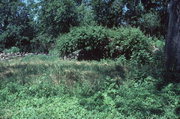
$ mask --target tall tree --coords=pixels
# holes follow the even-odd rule
[[[122,4],[122,0],[93,0],[91,1],[92,7],[93,9],[95,14],[95,18],[98,24],[112,28],[111,27],[117,26],[121,24],[121,22],[123,11],[123,7],[124,5]]]
[[[172,0],[169,2],[168,9],[169,15],[169,19],[168,34],[166,42],[166,67],[168,72],[179,73],[180,73],[180,1],[178,0]]]
[[[28,46],[30,42],[29,42],[32,38],[34,36],[33,27],[31,23],[32,19],[31,19],[29,14],[29,10],[25,3],[24,3],[20,0],[1,0],[0,3],[0,42],[1,46],[0,47],[0,51],[1,51],[5,48],[9,48],[13,46],[15,46],[19,47],[23,49],[26,46],[24,45]]]
[[[125,19],[127,22],[129,24],[133,26],[140,27],[145,33],[158,36],[161,35],[166,35],[167,31],[168,22],[167,6],[168,0],[123,0],[126,5],[128,9],[128,10],[125,15]]]
[[[40,10],[40,15],[39,13],[40,26],[41,24],[42,28],[43,33],[45,33],[52,36],[53,37],[57,37],[60,33],[64,33],[68,32],[71,26],[77,26],[78,24],[78,15],[75,2],[72,0],[43,0],[39,3],[41,7]]]

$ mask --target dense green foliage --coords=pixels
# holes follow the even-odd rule
[[[137,69],[138,64],[131,61],[126,61],[123,57],[115,61],[108,60],[110,61],[92,62],[64,61],[60,60],[56,57],[46,56],[41,55],[39,56],[31,56],[20,59],[13,60],[9,62],[4,61],[0,63],[0,75],[1,79],[0,88],[0,118],[54,118],[75,118],[79,119],[84,118],[98,118],[102,119],[107,118],[126,118],[130,119],[147,118],[178,118],[179,114],[179,85],[171,83],[165,86],[159,90],[159,85],[162,81],[160,72],[164,69],[161,65],[156,65],[162,61],[158,60],[151,65],[141,66]],[[150,66],[154,64],[154,68]]]
[[[71,26],[77,26],[78,24],[77,8],[73,0],[60,0],[62,1],[56,0],[45,0],[47,1],[42,1],[40,4],[42,8],[41,9],[39,18],[41,22],[42,27],[42,31],[43,31],[49,35],[53,35],[51,36],[56,37],[60,34],[58,33],[63,33],[68,32]]]
[[[112,42],[110,44],[110,52],[117,57],[118,56],[122,54],[123,55],[127,58],[125,59],[129,59],[133,58],[135,60],[139,61],[141,63],[149,62],[151,60],[153,52],[152,51],[152,46],[154,41],[152,37],[145,36],[143,32],[140,29],[136,28],[127,27],[127,28],[122,27],[122,28],[115,29],[114,34],[112,31]]]
[[[16,46],[26,51],[31,49],[28,47],[27,46],[33,38],[35,33],[35,30],[33,25],[32,24],[32,19],[29,13],[30,8],[28,7],[23,3],[18,0],[14,1],[10,0],[1,0],[0,3],[0,42],[0,52],[2,52],[5,48],[9,48],[13,46]]]
[[[147,34],[155,35],[159,36],[160,35],[165,35],[167,26],[167,4],[168,0],[159,0],[158,2],[155,0],[92,0],[92,10],[93,8],[95,14],[96,20],[98,23],[98,24],[109,27],[125,25],[139,26],[141,29],[145,30]],[[147,18],[148,16],[149,18],[149,19]],[[148,23],[148,24],[145,23],[149,22]]]
[[[86,27],[80,27],[72,29],[68,34],[63,34],[65,35],[61,36],[57,42],[57,48],[60,52],[61,57],[62,56],[67,55],[73,52],[78,50],[82,50],[82,52],[80,54],[80,59],[85,59],[85,58],[90,59],[100,59],[108,57],[108,50],[107,46],[110,41],[109,42],[108,35],[108,30],[107,30],[104,28],[99,26],[95,27],[88,26]],[[82,55],[82,58],[81,57]]]
[[[92,7],[95,13],[95,18],[98,23],[99,24],[105,26],[110,27],[110,28],[114,26],[118,26],[122,23],[121,22],[123,11],[123,5],[121,1],[122,0],[107,0],[109,1],[103,0],[92,0]]]
[[[6,49],[2,52],[7,53],[15,53],[20,52],[20,49],[17,47],[11,47],[10,49]]]
[[[92,7],[88,6],[84,3],[83,3],[77,7],[78,17],[79,25],[82,26],[93,25],[97,25],[97,21],[95,20],[95,16],[94,11],[90,8]]]
[[[166,34],[167,20],[167,0],[161,0],[157,2],[154,0],[143,1],[137,0],[137,2],[130,0],[93,0],[89,1],[85,0],[48,0],[40,0],[36,1],[32,0],[28,1],[22,0],[15,0],[17,1],[9,0],[1,0],[0,5],[0,14],[1,18],[0,23],[0,52],[7,48],[11,48],[13,46],[19,47],[21,51],[36,52],[47,52],[53,48],[55,42],[53,38],[59,37],[61,34],[69,32],[70,28],[74,26],[99,25],[111,28],[113,27],[126,26],[130,25],[136,27],[140,27],[141,30],[147,34],[160,37]],[[43,39],[48,36],[49,40]],[[26,45],[30,43],[32,45]]]
[[[64,35],[58,38],[57,44],[57,48],[60,52],[60,56],[65,56],[74,52],[80,50],[79,56],[78,59],[91,59],[96,60],[106,58],[116,58],[122,55],[123,55],[128,59],[132,58],[137,58],[141,63],[143,62],[147,62],[149,61],[152,54],[152,46],[153,38],[145,36],[138,28],[124,27],[119,28],[112,30],[108,29],[98,26],[84,26],[82,27],[78,27],[71,30],[68,34],[64,34]]]
[[[179,119],[180,115],[180,87],[179,83],[167,78],[166,79],[164,49],[167,21],[167,4],[168,0],[75,0],[0,0],[0,53],[5,52],[0,57],[0,119],[72,119],[168,119]],[[31,55],[23,57],[14,57],[15,59],[8,60],[4,54],[17,53],[18,52],[25,52],[46,53],[46,55]]]

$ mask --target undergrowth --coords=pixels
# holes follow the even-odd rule
[[[169,83],[160,88],[158,86],[163,80],[162,74],[163,70],[163,67],[159,61],[158,57],[155,58],[156,62],[152,62],[152,64],[140,65],[135,61],[127,61],[124,57],[119,58],[114,61],[110,60],[103,60],[99,62],[95,61],[69,61],[61,60],[56,57],[40,55],[38,56],[30,56],[23,58],[0,62],[0,118],[5,119],[25,119],[23,118],[32,119],[58,119],[56,118],[66,119],[70,118],[79,119],[85,118],[92,119],[163,119],[178,119],[180,115],[180,103],[179,101],[180,97],[179,93],[180,85],[177,83]]]

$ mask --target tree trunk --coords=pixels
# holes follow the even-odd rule
[[[180,73],[180,0],[171,0],[169,3],[168,8],[169,16],[169,20],[168,33],[166,41],[166,66],[167,72],[174,73]]]

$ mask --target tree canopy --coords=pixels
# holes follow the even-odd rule
[[[6,48],[9,48],[13,46],[23,47],[27,44],[28,44],[30,40],[34,38],[35,30],[33,26],[33,21],[31,16],[29,12],[30,8],[26,4],[19,0],[1,0],[0,5],[0,18],[1,16],[0,23],[0,45],[1,43],[0,49],[1,51]]]
[[[22,50],[30,50],[34,47],[34,43],[38,48],[38,44],[42,44],[40,43],[45,41],[43,40],[46,36],[51,40],[47,40],[44,42],[48,42],[54,43],[54,39],[64,34],[69,32],[71,28],[80,26],[89,25],[98,25],[110,28],[125,26],[139,27],[145,34],[158,37],[165,37],[167,33],[168,15],[167,10],[167,6],[168,0],[119,0],[29,0],[31,1],[23,0],[1,0],[0,3],[0,40],[1,44],[0,47],[0,51],[4,51],[2,50],[13,46],[17,46]],[[32,45],[26,45],[30,43]]]

